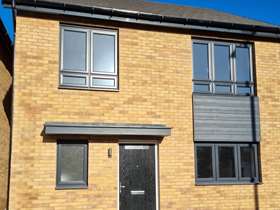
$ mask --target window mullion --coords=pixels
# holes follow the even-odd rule
[[[232,79],[233,83],[232,88],[233,88],[232,93],[236,95],[237,93],[237,86],[236,81],[237,81],[236,77],[237,79],[236,68],[236,45],[234,44],[231,45],[232,50],[231,55],[232,55],[230,59],[231,59],[232,65]]]
[[[239,177],[238,172],[239,174],[238,164],[239,166],[238,162],[239,158],[238,157],[238,149],[239,145],[237,144],[235,145],[234,146],[234,154],[235,164],[236,178],[234,178],[238,181],[239,181]]]
[[[250,67],[250,82],[254,84],[252,85],[250,85],[251,93],[251,95],[254,95],[255,93],[255,85],[254,80],[253,65],[253,56],[252,56],[253,54],[252,49],[252,45],[249,45],[249,51]]]
[[[215,93],[215,87],[214,83],[215,77],[215,71],[214,64],[215,66],[214,59],[214,42],[209,42],[209,73],[210,87],[210,91],[211,93]]]
[[[255,180],[253,181],[260,181],[260,178],[259,165],[260,167],[259,162],[259,149],[258,145],[252,145],[254,148],[254,155],[253,153],[254,157],[254,162],[255,168],[254,166],[255,172]]]
[[[240,150],[241,145],[239,144],[237,144],[236,146],[237,152],[236,150],[237,162],[237,178],[239,182],[241,179],[241,157],[240,153],[241,155]]]
[[[92,87],[91,86],[91,79],[92,63],[92,46],[91,41],[92,43],[91,39],[92,35],[91,37],[91,31],[88,31],[87,48],[87,55],[88,55],[87,57],[88,61],[87,59],[88,71],[88,88]]]
[[[216,162],[216,156],[215,145],[212,145],[212,160],[213,170],[212,168],[213,172],[213,177],[216,182],[217,180],[217,168],[216,164],[217,160]]]
[[[220,144],[215,144],[213,145],[214,159],[213,157],[214,162],[214,166],[215,178],[216,182],[218,181],[219,177],[219,165],[218,150],[218,145]]]

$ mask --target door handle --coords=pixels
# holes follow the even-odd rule
[[[126,188],[127,187],[123,185],[122,186],[120,182],[120,188],[119,186],[120,190],[119,188],[121,194],[121,192],[123,191],[121,190]]]

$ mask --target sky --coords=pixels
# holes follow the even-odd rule
[[[170,3],[198,7],[214,9],[225,12],[257,20],[262,21],[273,24],[280,25],[280,0],[149,0],[152,1],[164,3]],[[0,17],[3,21],[7,28],[11,39],[13,39],[12,13],[10,9],[3,8],[1,4],[2,0],[0,0]]]
[[[0,0],[0,17],[4,23],[8,31],[9,35],[12,40],[13,37],[13,24],[12,13],[10,9],[4,8],[2,4],[2,0]]]

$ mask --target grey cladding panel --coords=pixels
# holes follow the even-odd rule
[[[210,142],[208,141],[251,142],[256,142],[260,141],[260,136],[259,103],[258,97],[230,96],[197,95],[193,95],[193,99],[194,121],[194,141],[203,141]]]

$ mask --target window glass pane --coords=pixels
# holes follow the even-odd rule
[[[94,34],[93,37],[93,71],[97,72],[114,73],[115,69],[115,36],[111,35],[98,34]]]
[[[67,75],[63,75],[63,85],[82,86],[86,86],[87,84],[87,79],[86,77],[78,76]]]
[[[215,85],[215,92],[218,93],[227,93],[227,94],[231,93],[231,86],[229,85]]]
[[[250,51],[248,47],[236,47],[236,69],[237,81],[250,81]]]
[[[230,58],[230,46],[222,45],[215,45],[214,48],[214,53],[215,71],[215,80],[224,81],[228,81],[231,79],[231,75]]]
[[[219,146],[218,149],[219,168],[219,177],[224,178],[231,178],[236,176],[235,167],[235,154],[234,147],[226,146]]]
[[[194,79],[201,80],[207,80],[209,79],[209,75],[208,54],[208,44],[206,44],[194,43],[193,46],[193,75]]]
[[[200,178],[209,178],[213,177],[213,173],[212,156],[212,147],[204,146],[197,146],[196,148],[196,152],[197,158],[196,156],[197,162],[197,177]]]
[[[207,84],[194,84],[194,88],[193,86],[194,92],[202,92],[200,93],[205,92],[209,92],[209,85]]]
[[[241,168],[241,177],[248,177],[250,178],[255,177],[255,164],[254,147],[252,146],[248,146],[246,147],[242,146],[241,148],[240,146],[240,150]]]
[[[250,87],[238,86],[237,89],[237,93],[241,95],[250,95],[251,92]]]
[[[60,178],[61,182],[76,182],[83,181],[84,173],[84,145],[68,144],[62,144],[60,148],[60,158],[61,156],[60,163],[61,171]]]
[[[107,87],[115,87],[115,81],[114,79],[102,78],[92,78],[92,86]]]
[[[85,32],[81,32],[68,30],[64,30],[63,45],[63,70],[71,70],[82,71],[86,71],[86,41],[87,33]]]

